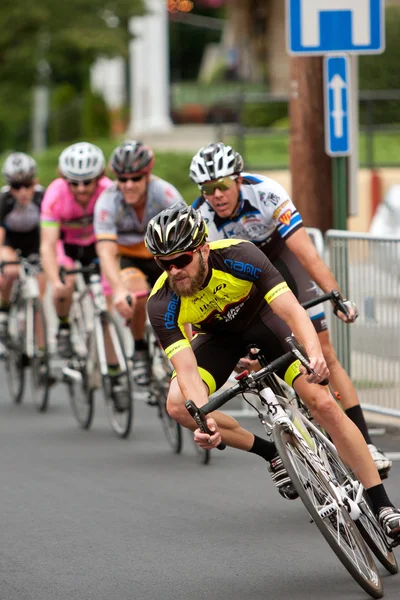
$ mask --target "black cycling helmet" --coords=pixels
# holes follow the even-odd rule
[[[131,140],[127,140],[115,149],[112,154],[110,160],[110,167],[117,175],[126,174],[142,174],[150,172],[154,164],[154,155],[152,150],[147,146],[141,142]]]
[[[191,206],[185,207],[177,203],[171,207],[162,211],[149,222],[145,238],[145,244],[150,253],[155,256],[161,257],[193,250],[200,246],[206,241],[207,233],[206,223],[200,213]]]

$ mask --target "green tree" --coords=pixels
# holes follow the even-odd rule
[[[56,2],[52,0],[39,0],[35,2],[28,0],[2,0],[0,10],[0,133],[0,150],[18,142],[15,131],[26,132],[29,121],[30,91],[36,82],[47,77],[51,72],[51,81],[55,83],[70,83],[78,92],[82,92],[87,81],[89,66],[97,56],[127,55],[129,37],[128,22],[131,17],[144,14],[144,4],[143,0],[72,0],[65,2]]]

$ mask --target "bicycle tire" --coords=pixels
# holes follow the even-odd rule
[[[34,354],[29,360],[30,369],[31,389],[34,402],[38,412],[46,412],[48,408],[50,389],[50,365],[46,321],[42,304],[39,298],[36,298],[33,303],[33,330]],[[44,339],[42,348],[37,347],[36,340],[37,314],[43,330]]]
[[[355,521],[356,525],[365,541],[375,556],[386,569],[390,573],[395,575],[398,571],[398,565],[397,560],[391,547],[371,508],[368,498],[364,490],[363,498],[359,506],[361,510],[360,518]],[[346,490],[351,496],[351,491],[354,490],[352,482],[357,481],[354,475],[341,459],[337,453],[332,451],[330,447],[325,443],[323,438],[318,436],[319,454],[323,460],[325,454],[326,461],[323,463],[330,468],[333,474],[341,486],[345,486]]]
[[[291,432],[287,431],[284,426],[275,423],[273,431],[276,447],[289,476],[309,514],[323,536],[333,551],[355,581],[369,594],[374,598],[381,598],[383,594],[383,586],[381,578],[369,549],[346,508],[338,506],[331,496],[330,485],[328,478],[321,470],[320,466]],[[322,515],[318,508],[322,510],[324,506],[326,514]]]
[[[133,393],[127,358],[125,351],[122,335],[116,320],[110,313],[106,312],[101,314],[102,327],[108,326],[110,334],[110,339],[114,346],[116,356],[120,356],[120,369],[117,375],[119,384],[121,382],[125,390],[124,400],[126,405],[122,408],[113,397],[112,386],[112,376],[102,374],[102,386],[110,424],[113,430],[120,438],[124,439],[128,437],[130,433],[133,420]]]
[[[90,385],[90,380],[87,368],[87,361],[77,357],[71,360],[71,365],[80,375],[82,379],[81,382],[75,381],[71,378],[68,378],[66,382],[68,387],[70,404],[73,414],[77,421],[79,426],[84,430],[88,430],[91,426],[94,414],[94,390]]]
[[[21,404],[25,389],[25,368],[28,363],[27,358],[24,352],[24,342],[26,335],[25,308],[25,304],[19,293],[11,303],[8,318],[8,335],[4,360],[4,365],[6,373],[7,384],[12,401],[16,404]]]

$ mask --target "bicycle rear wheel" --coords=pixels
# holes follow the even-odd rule
[[[332,483],[316,461],[291,432],[288,432],[281,424],[274,424],[274,440],[279,454],[288,473],[308,512],[322,534],[336,555],[353,578],[362,588],[374,598],[381,598],[383,594],[383,586],[380,576],[369,549],[355,524],[345,507],[338,504],[332,490]]]
[[[371,508],[366,492],[364,492],[363,497],[359,505],[362,513],[355,523],[365,541],[375,556],[384,567],[392,574],[396,574],[398,570],[397,560],[389,543]],[[343,462],[337,453],[332,450],[326,443],[323,438],[316,435],[318,447],[318,454],[323,461],[325,466],[330,469],[340,485],[344,487],[349,496],[355,498],[357,483],[356,479],[350,470]]]
[[[133,405],[132,388],[127,359],[122,336],[116,320],[111,314],[105,312],[101,314],[101,324],[103,333],[108,328],[108,338],[112,347],[112,350],[118,361],[118,371],[114,374],[106,373],[102,373],[102,383],[109,421],[114,432],[121,438],[127,438],[130,434],[133,417]]]
[[[33,301],[30,326],[33,343],[33,356],[29,359],[31,380],[31,390],[34,402],[36,407],[39,412],[45,412],[48,407],[49,395],[51,382],[49,354],[47,336],[47,329],[45,317],[41,301],[38,298]],[[43,340],[39,345],[37,330],[42,330]]]
[[[18,294],[14,301],[10,306],[8,318],[8,334],[7,345],[4,360],[4,366],[6,374],[7,384],[12,401],[16,404],[21,404],[25,387],[25,368],[28,363],[28,359],[24,352],[24,342],[26,337],[25,304],[21,297]]]

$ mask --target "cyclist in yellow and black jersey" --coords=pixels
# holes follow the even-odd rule
[[[171,207],[153,218],[148,225],[145,241],[147,247],[165,273],[157,281],[148,302],[149,317],[154,330],[175,369],[167,399],[167,409],[171,417],[187,428],[194,430],[196,426],[184,403],[191,398],[200,407],[208,401],[208,396],[224,383],[249,343],[256,343],[270,362],[286,351],[286,337],[292,333],[305,347],[313,372],[307,375],[297,361],[291,362],[282,374],[308,406],[314,417],[330,435],[342,458],[359,478],[367,491],[373,507],[386,533],[395,539],[400,533],[400,513],[390,502],[366,443],[360,431],[335,402],[327,386],[312,385],[323,381],[330,374],[316,332],[308,316],[275,268],[259,249],[250,242],[225,241],[208,244],[206,224],[198,211],[191,207]],[[282,496],[291,499],[297,498],[297,493],[273,444],[247,431],[232,417],[217,411],[207,421],[212,436],[195,429],[195,440],[202,448],[214,448],[224,441],[227,445],[259,455],[269,462],[269,471]],[[183,325],[188,322],[201,332],[191,342],[186,338]]]

